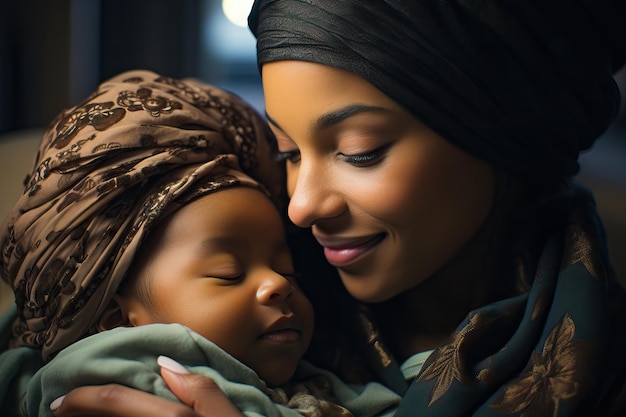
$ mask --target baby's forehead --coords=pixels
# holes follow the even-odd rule
[[[204,222],[212,224],[216,229],[235,230],[239,228],[253,228],[259,225],[267,227],[268,225],[277,226],[282,225],[282,217],[278,209],[264,188],[255,183],[245,182],[242,178],[209,192],[204,192],[186,201],[168,217],[175,217],[188,219],[190,224]]]

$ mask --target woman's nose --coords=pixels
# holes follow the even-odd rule
[[[273,271],[269,271],[263,275],[259,286],[257,290],[257,299],[261,305],[270,305],[286,301],[294,291],[294,287],[286,277]]]
[[[307,168],[303,162],[300,169],[296,171],[288,171],[288,185],[290,192],[290,198],[288,210],[288,215],[292,222],[296,225],[303,228],[310,227],[314,224],[324,219],[337,217],[343,212],[345,204],[339,192],[333,188],[333,183],[332,178],[318,170],[314,170]]]

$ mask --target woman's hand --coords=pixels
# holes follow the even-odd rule
[[[160,360],[162,376],[172,391],[184,404],[175,403],[166,399],[134,389],[119,385],[88,386],[76,388],[61,399],[61,404],[56,400],[51,406],[56,417],[84,416],[135,417],[156,417],[161,416],[194,417],[243,417],[242,413],[236,408],[219,388],[213,380],[196,374],[189,373],[183,368],[178,369],[170,364]]]

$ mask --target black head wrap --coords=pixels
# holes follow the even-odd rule
[[[578,172],[578,152],[588,149],[616,117],[619,104],[619,92],[612,76],[626,61],[626,0],[410,0],[363,1],[357,0],[256,0],[248,23],[257,40],[259,66],[267,62],[292,59],[321,63],[356,73],[403,106],[414,115],[452,143],[497,166],[532,177],[572,175]]]

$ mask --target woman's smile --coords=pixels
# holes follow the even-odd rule
[[[359,260],[367,253],[376,246],[386,237],[386,233],[383,233],[370,237],[359,239],[342,240],[333,241],[330,239],[318,239],[318,241],[324,248],[324,253],[327,260],[333,265],[337,267],[346,266],[351,264]]]

